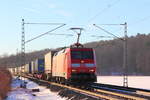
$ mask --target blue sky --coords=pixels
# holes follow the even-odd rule
[[[76,34],[68,29],[74,27],[81,27],[85,29],[82,34],[80,41],[83,43],[94,41],[105,40],[108,38],[99,38],[91,37],[91,35],[104,36],[109,36],[108,34],[92,26],[93,23],[98,25],[103,24],[121,24],[127,21],[128,25],[128,34],[129,36],[133,35],[134,36],[138,33],[150,33],[149,25],[150,19],[150,15],[149,11],[150,7],[150,0],[1,0],[0,5],[0,13],[1,11],[0,20],[0,28],[1,26],[0,32],[1,36],[0,41],[1,44],[0,55],[6,54],[6,53],[10,54],[15,53],[17,48],[20,50],[21,40],[21,19],[24,18],[26,22],[36,22],[59,23],[65,23],[65,26],[53,32],[57,34],[71,34],[75,35],[71,37],[64,36],[46,35],[27,44],[26,45],[26,51],[28,52],[41,49],[48,48],[54,48],[66,46],[70,45],[76,41]],[[50,26],[46,25],[25,25],[26,40],[30,39],[40,34],[48,31],[56,27],[51,25]],[[123,37],[123,26],[102,26],[102,27],[118,36]]]

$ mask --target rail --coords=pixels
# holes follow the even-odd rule
[[[109,85],[94,83],[87,86],[89,86],[87,90],[87,88],[76,87],[72,86],[68,86],[66,85],[53,82],[42,80],[37,79],[30,76],[23,76],[33,81],[37,81],[39,84],[39,81],[42,85],[42,83],[45,84],[45,83],[50,85],[54,85],[60,87],[70,90],[77,92],[81,94],[89,96],[97,99],[110,100],[150,100],[150,96],[148,96],[149,92],[150,93],[148,90],[147,92],[143,90],[141,94],[139,91],[141,90],[139,89],[136,90],[135,87],[132,91],[132,88],[128,88],[120,87],[120,90],[119,87],[111,85]],[[143,95],[145,93],[147,93],[147,95]]]

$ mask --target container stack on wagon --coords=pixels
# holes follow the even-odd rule
[[[39,58],[41,59],[37,59],[33,62],[35,63],[34,66],[35,64],[35,68],[34,72],[38,74],[43,73],[44,73],[44,58]]]
[[[28,66],[27,65],[28,68],[27,69],[29,70],[27,74],[32,74],[34,77],[41,78],[44,73],[44,64],[45,66],[44,62],[44,58],[39,58],[35,60],[30,62]]]
[[[25,64],[25,74],[31,74],[32,70],[30,69],[32,68],[31,63],[27,63],[29,64]]]
[[[15,68],[8,68],[8,69],[12,75],[15,75]]]
[[[53,62],[53,58],[54,54],[58,51],[51,51],[46,54],[45,55],[45,68],[44,73],[45,71],[44,77],[46,80],[50,80],[51,77],[52,79],[52,68]]]
[[[31,74],[35,74],[35,62],[33,61],[31,61]]]
[[[25,65],[24,71],[25,69],[24,73],[26,74],[29,73],[29,64],[25,64]]]

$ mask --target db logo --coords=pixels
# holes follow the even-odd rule
[[[83,59],[81,62],[82,63],[84,63]]]

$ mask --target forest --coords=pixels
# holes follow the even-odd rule
[[[85,47],[91,47],[95,49],[96,56],[97,70],[97,74],[100,75],[123,75],[124,71],[123,64],[123,54],[124,50],[123,45],[124,42],[119,39],[112,39],[114,40],[97,41],[84,44]],[[150,34],[144,35],[146,34],[139,34],[139,32],[136,36],[132,36],[127,38],[127,74],[130,75],[150,75]],[[19,67],[21,63],[21,53],[16,54],[0,56],[0,66],[3,67]],[[44,55],[50,51],[51,49],[43,49],[45,50],[36,51],[28,53],[26,53],[26,63],[27,63],[34,60],[38,58],[44,57]],[[56,49],[59,50],[57,49],[61,49],[59,48]],[[57,50],[55,49],[52,50]]]
[[[121,75],[124,73],[123,62],[123,52],[124,50],[123,45],[123,41],[122,41],[119,39],[113,39],[115,40],[103,41],[95,42],[84,44],[89,47],[94,47],[96,51],[97,65],[98,72],[97,73],[101,75]],[[127,71],[129,75],[150,75],[150,38],[150,34],[147,35],[143,34],[137,34],[136,36],[128,37],[127,42]]]

